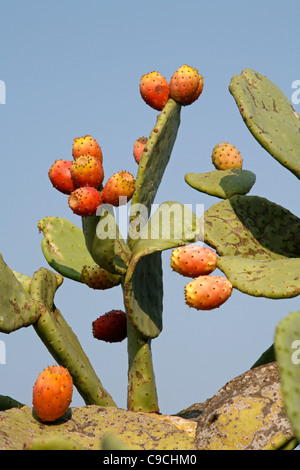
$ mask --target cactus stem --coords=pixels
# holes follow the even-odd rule
[[[128,386],[127,407],[129,411],[146,412],[159,412],[158,401],[155,380],[152,359],[151,344],[151,340],[143,337],[133,326],[129,318],[127,318],[128,353],[129,368],[128,371]]]

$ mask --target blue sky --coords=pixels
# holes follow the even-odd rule
[[[155,123],[157,112],[145,104],[138,93],[142,74],[156,70],[169,79],[175,70],[185,63],[197,68],[204,77],[204,90],[198,102],[181,110],[181,124],[170,162],[157,195],[156,203],[172,200],[187,204],[204,204],[205,210],[219,200],[195,191],[184,182],[184,173],[212,171],[211,152],[216,143],[228,140],[240,150],[244,159],[244,168],[256,172],[257,180],[250,193],[265,197],[285,207],[299,217],[298,179],[268,155],[253,138],[244,124],[228,88],[231,77],[250,67],[267,76],[291,99],[293,81],[300,79],[299,57],[299,28],[300,6],[298,1],[234,1],[164,0],[148,2],[134,0],[88,1],[55,0],[0,2],[0,78],[6,85],[6,104],[0,105],[1,164],[1,211],[0,252],[11,269],[30,275],[41,266],[48,267],[40,247],[42,236],[38,233],[37,222],[45,216],[63,216],[81,227],[81,220],[71,213],[64,196],[53,189],[48,178],[48,170],[56,158],[70,159],[74,137],[90,134],[97,139],[103,151],[105,179],[121,169],[136,174],[137,166],[132,155],[133,143],[138,137],[149,134]],[[257,299],[237,292],[219,309],[206,313],[187,308],[184,301],[184,288],[187,280],[172,272],[169,266],[171,251],[163,253],[164,273],[164,330],[151,344],[161,413],[175,413],[196,402],[201,402],[215,394],[227,381],[246,371],[273,341],[276,324],[291,311],[299,309],[299,299],[277,300]],[[123,308],[122,293],[120,288],[98,293],[65,278],[63,286],[57,291],[56,304],[77,335],[103,384],[120,407],[126,407],[127,383],[127,359],[126,342],[114,345],[99,342],[91,336],[91,323],[100,315],[114,308]],[[0,364],[0,393],[31,405],[33,385],[39,373],[54,361],[31,327],[8,335],[0,334],[6,350],[6,364]],[[75,390],[72,406],[81,406],[84,402]],[[300,112],[300,105],[294,104],[296,111]]]

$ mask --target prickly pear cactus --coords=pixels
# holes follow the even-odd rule
[[[21,283],[4,261],[2,256],[0,254],[0,331],[4,333],[10,333],[20,328],[34,324],[38,319],[45,308],[39,302],[32,298],[30,296]]]
[[[216,170],[206,173],[189,173],[185,175],[185,181],[193,188],[199,191],[219,198],[226,199],[238,194],[245,195],[250,191],[256,180],[256,175],[252,172],[248,170],[236,169],[231,169],[227,170]]]
[[[116,406],[113,400],[103,387],[101,381],[97,376],[88,358],[84,352],[77,337],[72,330],[63,317],[61,313],[55,306],[53,302],[55,293],[57,286],[56,275],[42,267],[33,277],[30,289],[32,297],[36,299],[44,305],[46,309],[34,325],[34,329],[56,361],[62,366],[68,369],[72,377],[75,386],[87,405],[90,404],[96,404],[106,406]]]
[[[81,281],[81,274],[82,270],[85,265],[89,266],[95,264],[91,256],[86,247],[84,236],[81,229],[67,220],[57,217],[47,217],[40,220],[38,224],[39,231],[44,235],[41,245],[42,250],[45,257],[50,266],[63,276],[79,282]]]
[[[171,416],[164,422],[159,410],[150,342],[161,333],[163,326],[163,300],[162,251],[197,242],[204,233],[204,241],[219,254],[217,267],[229,278],[235,288],[250,295],[278,299],[290,298],[300,295],[300,220],[288,210],[261,197],[248,195],[257,177],[247,169],[218,170],[207,173],[187,173],[184,181],[196,190],[223,199],[206,211],[202,220],[179,202],[167,201],[151,212],[157,192],[170,159],[180,124],[181,105],[171,98],[158,116],[144,148],[139,164],[130,208],[128,238],[122,239],[112,208],[103,203],[95,215],[82,217],[82,229],[59,217],[46,217],[40,220],[38,226],[43,235],[42,250],[48,263],[57,273],[41,268],[30,277],[11,270],[0,256],[0,331],[8,333],[31,325],[56,361],[68,369],[78,390],[86,404],[85,408],[68,410],[62,419],[50,426],[39,422],[31,409],[8,397],[0,396],[1,431],[5,437],[0,447],[37,450],[56,449],[80,450],[94,448],[105,450],[146,449],[158,450],[225,449],[293,449],[300,438],[298,391],[299,373],[290,362],[290,343],[295,344],[300,329],[299,312],[292,314],[278,326],[275,342],[247,373],[226,384],[213,398],[206,401],[195,421],[183,424],[193,432],[184,432]],[[65,277],[82,283],[87,267],[97,267],[111,281],[105,288],[122,287],[127,319],[128,370],[128,387],[127,410],[119,410],[95,373],[76,336],[54,303],[55,293]],[[241,74],[232,78],[229,89],[249,130],[267,152],[299,179],[300,175],[300,120],[285,96],[269,79],[247,68]],[[275,355],[278,362],[285,406],[290,422],[285,417],[277,365],[271,362]],[[26,431],[31,439],[24,440]]]
[[[300,405],[300,393],[299,389],[300,379],[300,370],[299,366],[300,362],[300,311],[290,313],[287,317],[283,318],[277,327],[275,337],[275,354],[278,364],[280,372],[282,387],[283,397],[285,405],[285,409],[294,431],[295,435],[300,443],[300,417],[299,413]]]
[[[251,69],[245,69],[241,74],[233,77],[230,84],[229,89],[235,100],[244,121],[248,128],[255,138],[267,151],[272,156],[282,165],[288,169],[300,180],[300,116],[293,108],[290,102],[281,90],[265,76]]]

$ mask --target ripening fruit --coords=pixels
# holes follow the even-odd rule
[[[216,269],[217,263],[217,255],[212,249],[201,246],[194,244],[183,246],[177,248],[172,251],[171,260],[171,265],[172,269],[181,275],[194,278],[200,275],[205,275],[209,274]]]
[[[203,78],[198,71],[198,70],[185,64],[177,70],[172,76],[170,82],[169,89],[170,87],[170,97],[176,101],[184,106],[191,104],[198,99],[203,89]]]
[[[200,276],[194,279],[185,286],[185,299],[187,305],[198,310],[209,310],[220,307],[231,295],[233,287],[230,281],[225,277],[210,275],[205,276]]]
[[[126,171],[122,171],[112,175],[105,184],[103,189],[101,193],[102,197],[104,203],[113,205],[117,207],[117,206],[125,204],[132,198],[135,188],[135,180],[132,174]],[[125,198],[123,200],[119,198]]]
[[[120,276],[118,274],[114,274],[109,272],[97,265],[93,266],[89,266],[85,265],[82,270],[80,278],[81,281],[90,287],[94,289],[98,289],[103,290],[111,288],[120,284],[121,280]]]
[[[236,147],[227,142],[223,142],[216,145],[213,150],[212,155],[212,162],[216,169],[222,170],[226,170],[235,168],[238,169],[242,169],[243,160],[239,151]]]
[[[159,111],[161,111],[165,106],[170,96],[169,83],[160,73],[154,71],[141,77],[140,86],[140,93],[144,101],[151,107]]]
[[[74,160],[71,167],[71,172],[72,178],[76,187],[88,186],[90,187],[99,188],[103,182],[104,176],[104,172],[102,164],[99,159],[93,156],[87,155],[82,155]]]
[[[80,187],[73,191],[69,197],[68,202],[69,206],[74,214],[84,217],[85,216],[91,216],[96,214],[97,209],[102,203],[102,198],[100,192],[96,188],[90,187],[84,186],[86,187]]]
[[[133,154],[135,161],[139,164],[142,154],[148,139],[145,137],[140,137],[135,141],[133,150]]]
[[[75,185],[71,175],[71,171],[72,161],[64,160],[60,159],[55,161],[50,169],[49,168],[48,175],[50,180],[52,184],[56,189],[64,194],[70,194],[75,189]]]
[[[69,407],[72,399],[73,387],[73,381],[69,372],[66,368],[59,366],[50,366],[40,373],[33,387],[33,407],[38,417],[45,422],[51,422],[55,421],[65,413]]]
[[[93,156],[99,159],[102,164],[103,162],[103,156],[101,148],[97,141],[92,137],[89,135],[84,135],[86,136],[76,138],[73,140],[72,155],[74,159],[75,159],[82,155],[87,155]]]
[[[127,324],[126,313],[120,310],[111,310],[103,315],[93,322],[92,327],[93,331],[93,335],[96,339],[101,340],[112,343],[116,342],[120,342],[124,340],[127,336]]]

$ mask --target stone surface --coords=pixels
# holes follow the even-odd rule
[[[277,364],[273,362],[248,371],[229,382],[212,397],[199,406],[201,413],[197,420],[197,426],[195,443],[197,450],[269,450],[283,448],[293,441],[293,431],[284,411],[280,380]],[[185,411],[184,417],[192,417]]]

